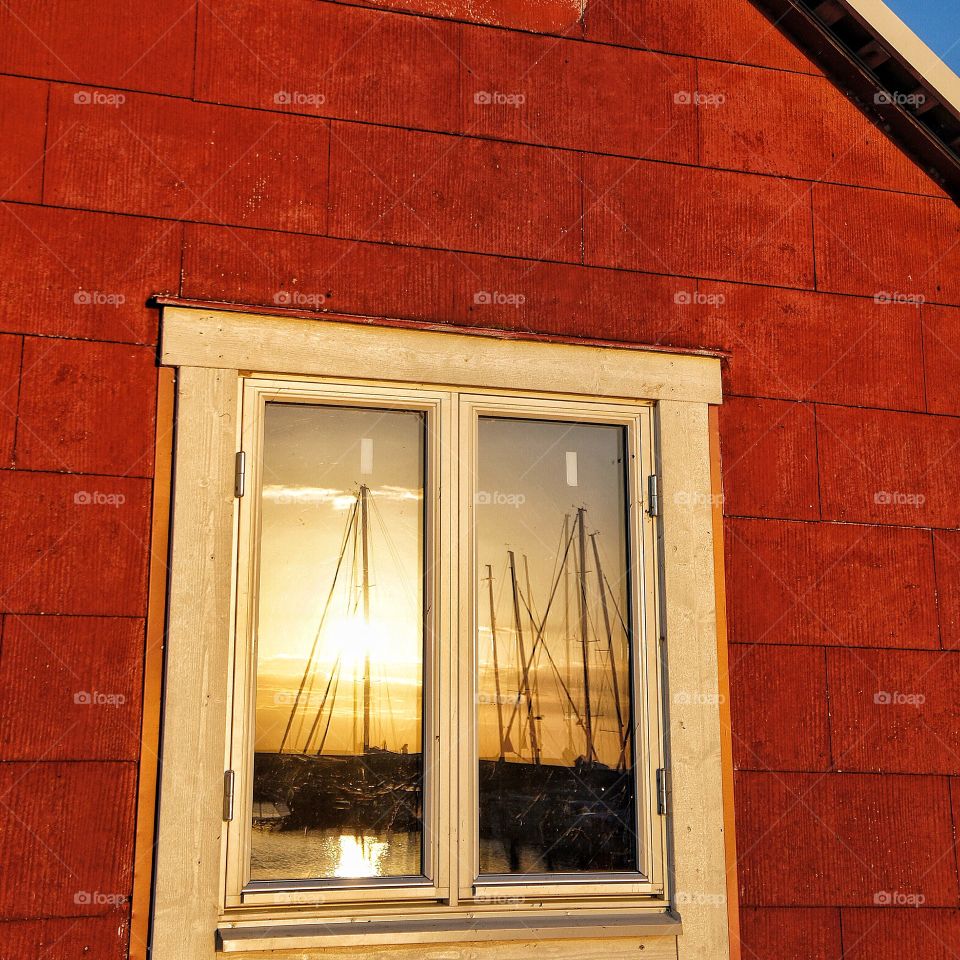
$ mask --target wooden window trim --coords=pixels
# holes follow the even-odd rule
[[[234,460],[239,438],[241,373],[362,379],[373,373],[403,382],[510,390],[522,380],[523,393],[654,402],[663,490],[660,535],[663,556],[664,617],[670,689],[696,691],[704,696],[665,707],[672,784],[670,889],[673,911],[605,911],[595,924],[571,903],[585,922],[576,941],[556,937],[556,957],[626,957],[643,945],[646,957],[703,960],[728,957],[719,711],[701,701],[719,700],[708,408],[722,399],[718,358],[632,350],[613,345],[525,342],[339,321],[265,317],[254,314],[169,306],[163,312],[161,362],[179,368],[163,744],[152,941],[154,960],[212,960],[218,950],[243,951],[253,958],[283,945],[288,957],[309,955],[303,950],[365,944],[368,956],[414,956],[404,944],[477,941],[476,955],[503,956],[503,940],[514,944],[523,934],[506,929],[503,919],[474,914],[475,933],[443,928],[443,917],[429,931],[408,918],[380,918],[379,934],[371,917],[305,932],[303,918],[270,922],[273,940],[262,939],[265,914],[249,921],[224,923],[222,780],[227,754],[227,685],[236,584],[229,559],[235,547],[238,509],[233,494]],[[519,925],[529,940],[550,936],[531,916]]]
[[[424,713],[426,769],[423,828],[427,853],[432,854],[425,878],[384,878],[331,882],[320,887],[307,881],[249,881],[249,819],[239,814],[227,827],[226,908],[308,905],[375,904],[382,908],[393,902],[403,902],[409,911],[414,901],[435,901],[448,897],[448,811],[438,795],[451,759],[436,744],[451,742],[447,719],[434,701],[435,690],[447,683],[451,670],[450,649],[442,612],[451,605],[446,593],[449,576],[450,508],[445,498],[431,496],[431,491],[449,486],[449,466],[440,450],[446,450],[448,440],[435,429],[427,438],[426,513],[427,568],[435,571],[429,591],[424,687]],[[449,395],[441,391],[328,384],[321,381],[250,377],[243,380],[243,432],[247,464],[247,494],[239,507],[237,614],[234,689],[240,691],[252,689],[252,646],[255,582],[260,567],[251,531],[258,526],[263,420],[265,403],[337,404],[422,411],[435,424],[451,420]],[[239,702],[233,704],[232,765],[237,777],[236,810],[251,809],[251,777],[242,770],[254,733],[251,699],[238,693]]]
[[[660,751],[661,717],[657,709],[660,673],[656,593],[657,587],[656,522],[644,512],[646,476],[655,471],[652,405],[641,400],[628,405],[596,401],[592,398],[558,401],[502,395],[461,393],[460,401],[460,454],[464,462],[459,500],[468,507],[461,512],[460,549],[472,555],[461,562],[458,661],[462,664],[458,703],[471,703],[475,680],[473,662],[474,615],[478,607],[473,589],[477,579],[470,543],[477,468],[476,419],[480,416],[526,417],[613,424],[627,428],[631,453],[638,454],[631,467],[628,495],[635,499],[628,519],[630,539],[646,567],[633,566],[632,595],[637,599],[632,614],[632,635],[645,656],[634,666],[635,720],[638,745],[636,775],[637,802],[643,840],[639,875],[603,878],[597,875],[556,877],[552,882],[512,876],[480,878],[475,851],[469,853],[461,842],[459,896],[467,903],[485,898],[509,898],[582,900],[583,910],[599,904],[588,902],[590,898],[643,897],[636,905],[649,906],[664,890],[663,870],[665,834],[664,818],[656,816],[655,784],[657,767],[665,765]],[[460,837],[475,836],[473,818],[478,802],[473,763],[460,770]],[[468,742],[473,734],[472,718],[464,712],[459,718],[457,739]]]

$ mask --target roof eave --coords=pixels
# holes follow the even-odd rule
[[[874,123],[895,140],[955,201],[960,202],[960,80],[881,0],[754,0],[776,24],[808,53]]]

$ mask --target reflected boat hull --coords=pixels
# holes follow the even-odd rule
[[[504,855],[513,872],[519,869],[520,848],[535,847],[549,871],[636,870],[635,806],[632,774],[580,759],[572,766],[483,760],[479,762],[480,838],[503,843]],[[255,756],[254,825],[279,830],[328,829],[404,832],[420,831],[422,824],[422,755],[372,751],[364,755],[329,756],[259,753]]]
[[[637,869],[634,852],[636,848],[635,811],[632,773],[614,770],[600,763],[587,763],[580,759],[572,766],[481,760],[479,766],[480,838],[501,841],[512,873],[519,869],[519,850],[525,846],[538,848],[547,869],[552,872],[605,871],[628,871]]]
[[[255,753],[253,794],[255,805],[269,803],[288,810],[287,815],[275,819],[268,825],[280,830],[339,828],[359,830],[420,831],[422,819],[422,763],[420,754],[399,754],[386,751],[372,751],[364,755],[328,756],[308,756],[293,754]]]

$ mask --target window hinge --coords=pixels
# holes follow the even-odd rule
[[[235,497],[239,498],[244,496],[245,488],[245,451],[238,451],[236,455],[235,466]]]
[[[659,768],[656,773],[657,795],[657,803],[658,815],[662,816],[666,816],[668,812],[668,774],[665,768]]]
[[[234,813],[234,794],[235,774],[233,770],[227,770],[224,772],[223,785],[223,821],[232,821]]]
[[[659,516],[660,509],[659,492],[659,480],[656,474],[648,475],[648,501],[647,512],[652,517]]]

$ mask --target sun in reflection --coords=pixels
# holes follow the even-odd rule
[[[376,620],[365,621],[362,615],[353,615],[339,618],[332,623],[326,634],[326,643],[330,654],[341,657],[346,665],[359,664],[368,656],[377,663],[389,662],[395,652],[392,648],[390,628]]]
[[[344,667],[361,667],[368,656],[380,675],[394,679],[407,676],[412,670],[419,672],[421,657],[419,629],[419,623],[404,619],[401,612],[389,623],[372,616],[367,622],[360,613],[335,618],[324,632],[325,657],[328,661],[341,660]]]
[[[360,878],[382,876],[380,863],[387,849],[387,843],[370,836],[340,835],[339,840],[339,849],[337,863],[333,875],[337,878]]]

